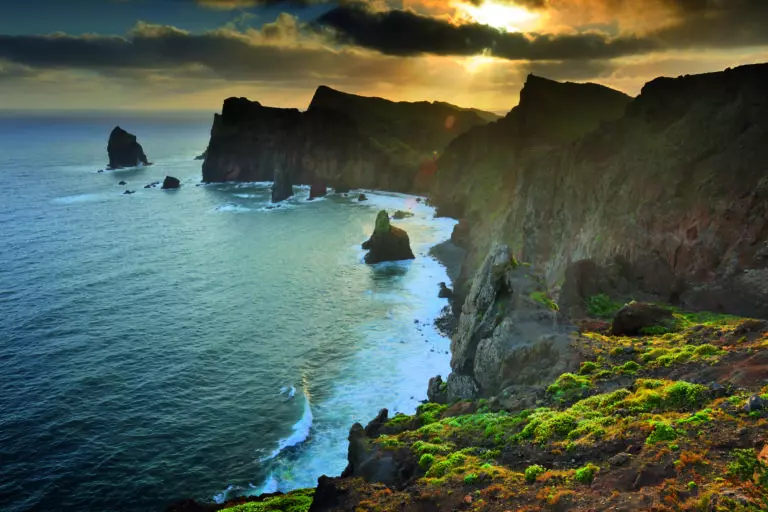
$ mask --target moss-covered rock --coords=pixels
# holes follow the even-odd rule
[[[390,224],[389,217],[385,210],[381,210],[377,215],[373,234],[367,241],[363,243],[362,247],[369,251],[365,256],[365,262],[369,264],[374,264],[387,261],[397,261],[413,259],[415,258],[410,246],[410,241],[408,235],[405,231]]]

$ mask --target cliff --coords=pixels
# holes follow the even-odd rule
[[[321,85],[317,90],[306,112],[290,109],[269,108],[243,98],[226,99],[221,114],[215,114],[208,150],[203,165],[203,181],[272,181],[275,167],[288,169],[295,184],[321,183],[357,187],[409,191],[422,187],[420,173],[430,173],[436,153],[442,151],[453,138],[471,128],[485,123],[495,115],[441,103],[420,102],[416,103],[396,102],[347,94]]]

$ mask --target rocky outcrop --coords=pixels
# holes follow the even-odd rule
[[[594,114],[586,124],[576,111],[563,108],[561,117],[547,105],[568,105],[569,98],[577,98],[578,87],[529,79],[518,107],[500,122],[473,130],[453,142],[440,161],[436,194],[437,204],[458,204],[471,223],[470,252],[462,279],[467,282],[495,240],[507,240],[519,260],[532,263],[558,298],[560,285],[570,290],[567,310],[587,298],[578,291],[586,283],[569,284],[565,278],[570,267],[586,260],[594,269],[592,283],[609,290],[612,286],[633,296],[647,295],[688,308],[730,312],[749,316],[768,317],[768,143],[768,65],[754,65],[703,75],[656,79],[646,85],[638,97],[630,102],[619,95],[614,108],[605,110],[602,123]],[[526,136],[516,130],[532,122],[543,134],[549,121],[566,142],[541,144],[545,137]],[[589,132],[572,139],[581,129]],[[592,100],[590,109],[600,107]]]
[[[171,176],[166,176],[162,184],[162,189],[179,189],[181,184],[179,179]]]
[[[137,141],[137,137],[129,133],[117,125],[112,131],[109,138],[107,149],[109,160],[108,168],[115,169],[138,166],[139,164],[150,165],[141,145]]]
[[[494,396],[503,391],[511,396],[520,390],[548,384],[561,374],[578,368],[578,357],[571,347],[571,328],[561,323],[557,309],[537,275],[527,266],[519,265],[512,256],[508,246],[498,246],[490,253],[472,281],[472,286],[462,308],[457,332],[451,343],[452,357],[451,364],[452,372],[447,381],[447,401]]]
[[[410,243],[408,235],[405,231],[390,224],[389,217],[385,210],[381,210],[377,216],[374,231],[371,237],[367,241],[362,244],[362,248],[369,251],[365,256],[365,262],[368,264],[374,264],[387,261],[396,261],[416,259],[410,247]]]
[[[274,173],[274,180],[271,191],[271,199],[273,203],[276,203],[287,199],[293,196],[293,187],[290,174],[285,168],[277,168]]]
[[[309,200],[312,200],[318,198],[323,197],[327,195],[327,187],[324,181],[320,180],[316,180],[312,182],[310,187]]]
[[[327,183],[334,185],[337,191],[348,191],[350,187],[411,191],[422,161],[433,159],[435,151],[441,150],[456,136],[472,127],[486,123],[493,115],[440,103],[397,103],[377,98],[367,98],[344,93],[325,87],[319,87],[306,113],[293,109],[270,108],[243,98],[226,99],[221,114],[215,115],[206,157],[203,166],[203,182],[237,181],[270,181],[275,168],[286,169],[295,184]]]
[[[617,314],[613,321],[611,329],[611,334],[616,335],[633,336],[648,333],[653,333],[653,330],[671,331],[676,330],[676,321],[671,310],[669,308],[653,304],[636,302],[624,306]]]

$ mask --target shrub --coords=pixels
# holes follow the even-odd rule
[[[576,470],[575,475],[575,479],[580,482],[584,484],[592,484],[595,475],[599,469],[599,467],[589,462],[587,465],[583,467]]]
[[[420,457],[419,461],[419,465],[422,469],[426,471],[431,467],[435,460],[434,454],[429,453],[425,453]]]
[[[466,485],[470,485],[478,481],[479,476],[475,473],[470,473],[464,476],[464,482]]]
[[[579,375],[588,375],[593,373],[598,367],[596,363],[590,361],[586,362],[582,362],[579,371]]]
[[[534,483],[538,477],[542,474],[546,472],[546,469],[539,465],[532,465],[527,467],[524,473],[525,474],[525,478],[528,483]]]
[[[652,421],[651,423],[653,430],[644,443],[650,445],[665,441],[672,441],[677,439],[677,433],[674,428],[666,423],[658,421]]]
[[[600,318],[612,318],[621,309],[622,305],[619,303],[613,301],[605,294],[598,294],[587,299],[586,304],[588,314],[593,317]]]

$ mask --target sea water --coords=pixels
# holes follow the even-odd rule
[[[0,510],[11,512],[30,510],[160,511],[171,501],[189,497],[205,501],[316,485],[317,476],[339,474],[345,466],[349,426],[372,419],[381,407],[410,414],[424,398],[429,377],[449,371],[449,343],[431,325],[447,301],[437,298],[439,281],[448,281],[445,268],[427,254],[430,247],[448,238],[455,221],[434,218],[434,210],[410,196],[366,191],[369,201],[335,195],[309,202],[307,188],[296,187],[296,196],[277,208],[271,208],[268,183],[200,185],[201,162],[193,160],[207,145],[211,114],[89,114],[26,115],[5,113],[0,120]],[[366,266],[360,245],[371,232],[378,209],[411,211],[414,216],[395,223],[408,231],[417,260]],[[154,166],[105,172],[107,136],[115,124],[137,135]],[[169,174],[182,180],[182,188],[171,191],[142,187]]]

